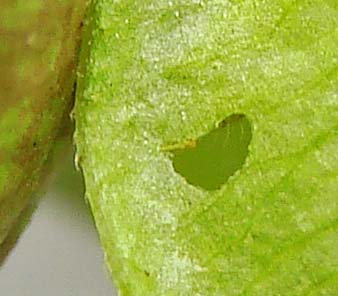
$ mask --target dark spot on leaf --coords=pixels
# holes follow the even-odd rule
[[[144,270],[145,275],[148,277],[150,276],[150,273],[148,271]]]

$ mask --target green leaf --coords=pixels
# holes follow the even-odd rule
[[[26,216],[25,208],[30,207],[31,198],[46,173],[44,166],[60,126],[68,124],[68,114],[72,104],[72,95],[75,78],[76,54],[79,43],[80,24],[83,19],[86,1],[80,0],[53,1],[49,0],[23,0],[9,1],[5,0],[0,2],[0,66],[2,73],[0,80],[0,245],[1,249],[0,260],[3,253],[15,240],[22,228],[21,217]],[[4,241],[12,230],[11,239],[7,246],[3,246]]]
[[[200,138],[191,140],[186,143],[176,143],[162,148],[163,151],[171,152],[173,155],[173,163],[174,169],[186,179],[188,183],[209,190],[215,190],[220,188],[228,179],[232,175],[241,168],[248,154],[248,146],[251,140],[251,129],[249,121],[242,115],[236,114],[227,118],[218,125],[218,127]]]
[[[253,296],[338,295],[338,75],[338,6],[336,1],[313,0],[253,1],[178,1],[146,0],[120,1],[98,0],[93,2],[84,39],[75,113],[77,128],[75,138],[78,149],[78,161],[83,170],[86,184],[86,196],[90,203],[105,252],[107,264],[122,295],[202,295]],[[175,164],[175,158],[166,146],[188,150],[191,141],[208,137],[223,120],[235,114],[242,114],[250,122],[252,137],[247,153],[231,173],[227,181],[218,189],[207,190],[190,180]],[[240,131],[232,135],[234,143],[240,139]],[[222,166],[226,157],[219,156]],[[203,152],[201,157],[208,157],[208,152]],[[239,143],[238,147],[245,150],[245,146]]]

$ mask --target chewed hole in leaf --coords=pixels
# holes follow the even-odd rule
[[[219,189],[233,174],[243,166],[248,154],[248,149],[252,136],[251,124],[244,114],[233,114],[221,122],[217,128],[202,136],[195,140],[190,140],[185,143],[177,145],[172,145],[171,149],[167,149],[172,153],[173,166],[176,172],[185,178],[188,183],[195,186],[203,188],[210,191]]]

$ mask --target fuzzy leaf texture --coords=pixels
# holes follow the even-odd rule
[[[8,235],[14,231],[13,227],[18,224],[25,208],[30,204],[32,195],[37,189],[41,179],[45,174],[44,165],[60,126],[64,124],[65,119],[71,109],[73,86],[76,76],[74,71],[77,60],[77,52],[79,44],[80,23],[84,15],[86,0],[0,0],[0,66],[2,73],[0,80],[0,246]],[[3,251],[1,247],[0,258]]]
[[[92,5],[84,37],[75,114],[78,161],[84,172],[87,198],[91,206],[106,256],[106,261],[121,295],[286,296],[338,295],[338,77],[337,72],[338,50],[338,5],[336,0],[275,1],[255,0],[232,1],[140,0],[121,1],[95,0]],[[196,163],[201,155],[207,157],[204,148],[212,133],[217,134],[225,119],[228,124],[229,139],[241,137],[241,133],[231,118],[244,118],[250,123],[252,136],[247,152],[241,140],[237,141],[247,158],[234,163],[234,170],[223,185],[204,188],[192,177],[175,163],[181,157],[187,164],[192,163],[182,152],[195,149]],[[204,169],[209,163],[203,158]],[[223,143],[215,150],[220,151]]]

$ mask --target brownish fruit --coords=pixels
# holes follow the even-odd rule
[[[82,21],[86,5],[86,0],[1,0],[0,5],[0,68],[2,72],[0,78],[0,244],[2,244],[13,226],[17,224],[20,216],[28,205],[32,195],[44,174],[43,168],[60,126],[68,119],[67,115],[72,105],[72,95],[76,72],[77,54]]]

